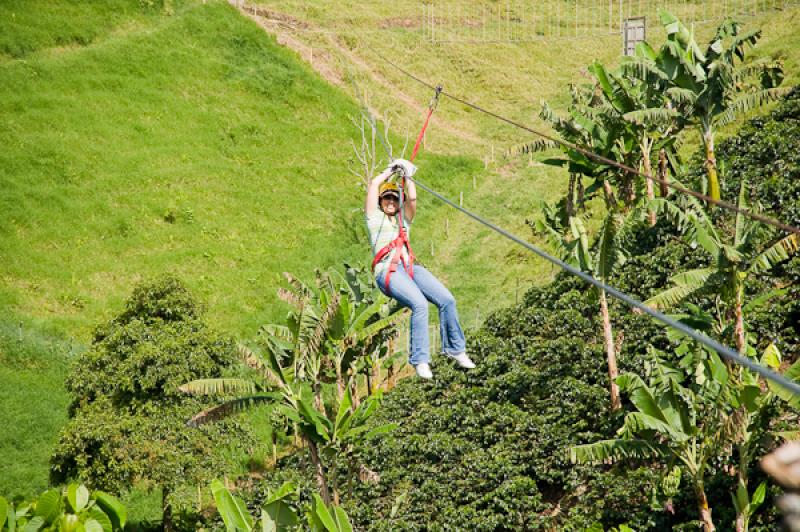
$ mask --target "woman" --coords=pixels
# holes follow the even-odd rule
[[[368,188],[365,207],[366,220],[375,261],[373,267],[377,284],[381,291],[412,310],[409,363],[415,368],[418,377],[431,380],[430,357],[430,343],[428,331],[428,301],[435,304],[439,311],[442,352],[455,360],[461,367],[469,369],[476,367],[465,352],[465,338],[458,319],[455,300],[447,288],[426,269],[418,264],[413,264],[413,257],[410,253],[407,237],[416,212],[417,193],[413,181],[407,179],[402,217],[403,231],[400,230],[400,191],[397,185],[386,181],[397,171],[410,178],[417,168],[408,160],[398,159],[391,163],[387,169],[372,180]]]

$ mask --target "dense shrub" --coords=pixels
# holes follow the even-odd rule
[[[186,427],[186,420],[205,406],[204,401],[184,395],[177,387],[193,379],[219,377],[232,370],[235,357],[234,341],[204,325],[199,308],[183,285],[171,276],[137,286],[124,311],[95,332],[93,345],[75,361],[65,382],[72,399],[69,422],[62,431],[51,459],[51,480],[61,483],[72,477],[80,478],[92,487],[120,492],[139,482],[160,486],[168,493],[183,484],[205,479],[230,469],[220,451],[237,444],[246,445],[250,440],[247,432],[233,420],[197,429]]]

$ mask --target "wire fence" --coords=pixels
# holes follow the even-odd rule
[[[431,42],[522,42],[545,38],[577,38],[622,34],[626,19],[642,17],[655,22],[659,8],[663,9],[678,17],[687,25],[717,22],[729,17],[740,19],[800,5],[800,0],[530,0],[468,1],[460,0],[442,0],[422,3],[421,14],[424,37]]]

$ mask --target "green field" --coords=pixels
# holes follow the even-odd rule
[[[368,93],[371,106],[391,112],[395,146],[401,145],[406,131],[414,137],[430,94],[382,62],[376,51],[456,93],[523,122],[541,126],[537,115],[541,99],[563,106],[568,100],[567,83],[584,81],[583,68],[596,58],[613,65],[618,55],[619,37],[503,44],[430,44],[416,28],[390,27],[379,32],[381,20],[418,14],[417,3],[388,5],[325,1],[309,6],[292,0],[260,3],[310,25],[291,34],[339,71],[345,81],[339,88],[326,82],[299,56],[225,2],[175,1],[164,6],[133,0],[92,3],[33,1],[0,4],[0,144],[0,376],[3,382],[0,407],[11,421],[0,439],[0,492],[28,496],[46,487],[48,453],[65,418],[68,400],[61,384],[70,359],[90,342],[92,329],[120,310],[135,282],[168,272],[180,276],[207,307],[209,323],[241,339],[252,338],[260,325],[281,319],[287,309],[274,295],[284,270],[309,279],[315,269],[369,261],[361,214],[363,190],[349,169],[356,130],[350,120],[361,113],[350,80]],[[531,160],[504,157],[507,148],[528,140],[525,134],[443,99],[418,162],[422,180],[513,231],[528,237],[525,219],[535,217],[538,201],[557,198],[566,176]],[[457,297],[465,327],[472,328],[491,310],[512,302],[530,285],[550,280],[552,268],[421,193],[414,243],[420,259],[441,275]],[[758,54],[784,58],[788,84],[800,80],[800,8],[747,20],[747,26],[765,28]],[[418,105],[414,108],[389,88],[396,87]]]

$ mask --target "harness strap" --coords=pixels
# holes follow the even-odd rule
[[[415,259],[403,222],[403,206],[402,199],[404,195],[406,179],[404,175],[402,189],[400,195],[401,200],[397,215],[399,228],[399,232],[397,237],[377,252],[372,263],[372,270],[390,253],[394,250],[397,250],[391,261],[385,277],[385,283],[388,294],[391,295],[390,280],[391,276],[397,269],[399,262],[403,262],[404,267],[408,269],[409,276],[413,279],[413,266]],[[442,87],[440,85],[436,87],[434,95],[431,100],[428,107],[428,112],[421,130],[414,145],[410,159],[413,162],[416,157],[432,114],[437,106]],[[408,256],[408,263],[403,259],[402,247],[406,248]]]

